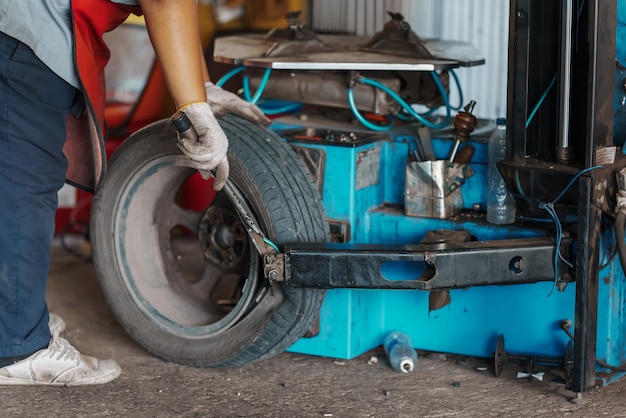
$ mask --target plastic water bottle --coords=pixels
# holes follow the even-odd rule
[[[418,358],[416,350],[413,347],[409,336],[402,332],[394,331],[387,335],[383,342],[383,346],[391,367],[395,370],[402,373],[409,373],[414,369]]]
[[[489,139],[488,150],[489,167],[488,176],[487,215],[487,221],[494,224],[509,224],[515,222],[515,201],[513,197],[507,190],[504,180],[497,167],[497,162],[503,160],[505,156],[506,146],[506,118],[498,118],[496,122],[496,129]]]

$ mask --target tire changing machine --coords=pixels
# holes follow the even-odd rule
[[[319,186],[334,242],[327,244],[295,244],[285,247],[280,281],[292,286],[328,288],[316,329],[288,350],[299,353],[349,359],[380,345],[385,334],[396,329],[408,333],[416,349],[495,359],[496,376],[501,370],[503,361],[516,357],[565,366],[568,388],[580,393],[596,384],[606,385],[624,375],[626,340],[626,284],[616,238],[624,235],[615,229],[621,192],[619,171],[626,166],[622,149],[626,135],[626,31],[626,0],[570,0],[547,2],[540,0],[511,0],[507,117],[507,158],[498,165],[517,203],[517,221],[505,226],[488,224],[485,219],[487,192],[487,140],[495,124],[482,120],[460,147],[474,147],[470,163],[451,169],[459,132],[450,128],[433,130],[430,142],[419,124],[403,123],[381,133],[359,127],[304,109],[299,114],[277,118],[271,127],[295,148]],[[301,26],[293,25],[286,31],[297,43],[297,54],[283,51],[276,57],[264,53],[279,44],[272,39],[243,35],[216,39],[215,61],[246,66],[253,88],[264,83],[258,72],[271,67],[281,87],[273,90],[269,80],[263,95],[306,101],[317,92],[285,89],[286,78],[313,77],[318,86],[326,85],[330,74],[342,74],[344,80],[384,73],[448,70],[482,63],[473,50],[454,43],[424,43],[434,56],[412,61],[403,53],[367,64],[362,58],[346,62],[346,50],[307,51],[300,46],[321,40],[325,45],[343,39],[306,34]],[[434,52],[435,47],[448,46],[450,50]],[[424,148],[435,157],[424,159]]]

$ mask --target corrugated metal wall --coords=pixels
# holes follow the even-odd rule
[[[312,0],[312,25],[314,30],[328,32],[340,32],[369,36],[382,29],[384,22],[388,20],[387,11],[401,12],[412,28],[421,38],[437,38],[449,40],[463,40],[471,43],[480,50],[486,60],[486,65],[470,68],[461,68],[457,70],[463,88],[465,103],[472,99],[477,101],[475,112],[479,117],[492,118],[506,115],[506,98],[509,1],[505,0]],[[458,96],[453,92],[451,99],[452,103],[458,103]]]

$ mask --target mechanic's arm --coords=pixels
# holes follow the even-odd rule
[[[203,177],[208,178],[213,170],[215,178],[213,189],[220,190],[226,182],[229,174],[229,165],[227,156],[228,146],[228,139],[216,120],[214,113],[207,101],[204,79],[204,65],[201,48],[197,5],[195,0],[138,0],[144,15],[149,36],[163,71],[167,87],[178,110],[183,112],[191,124],[191,128],[177,134],[179,147],[188,159],[190,166],[200,171]]]
[[[197,6],[195,0],[139,0],[143,12],[150,37],[164,72],[167,85],[178,109],[186,104],[201,101],[207,101],[216,117],[220,117],[228,113],[233,113],[258,124],[269,125],[270,121],[257,106],[242,99],[236,95],[224,90],[210,82],[200,38]]]
[[[169,92],[178,108],[190,103],[206,101],[204,78],[205,64],[203,58],[198,52],[202,50],[200,39],[199,25],[197,4],[195,0],[139,0],[145,19],[149,35],[159,61],[162,67]]]

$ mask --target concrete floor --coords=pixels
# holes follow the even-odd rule
[[[124,372],[116,381],[102,386],[70,388],[36,387],[2,387],[2,416],[20,417],[43,416],[81,417],[85,416],[198,417],[497,417],[540,416],[601,417],[626,417],[625,393],[626,378],[604,388],[592,388],[580,398],[565,389],[558,370],[548,369],[543,381],[516,378],[516,366],[507,364],[502,377],[496,378],[490,370],[480,371],[481,366],[490,366],[488,361],[481,359],[467,359],[433,353],[421,353],[414,373],[403,375],[396,373],[388,366],[380,349],[348,361],[285,353],[271,359],[236,369],[197,369],[164,362],[150,355],[132,341],[118,324],[100,292],[92,264],[69,253],[55,245],[47,299],[51,310],[62,315],[68,324],[65,336],[82,352],[100,357],[118,359]]]

